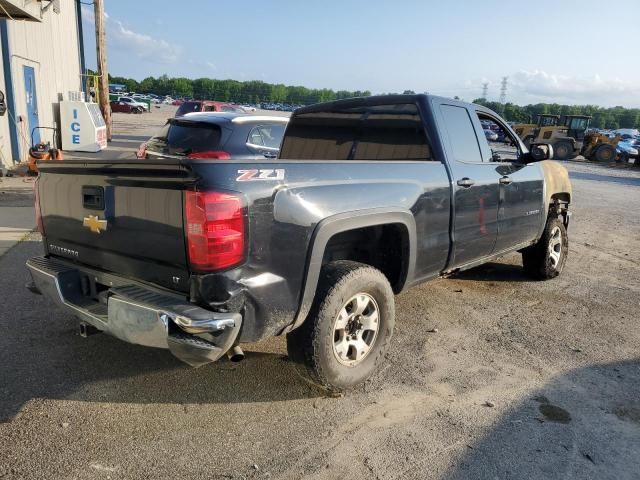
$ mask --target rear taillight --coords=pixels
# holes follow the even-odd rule
[[[189,159],[212,159],[227,160],[231,158],[230,153],[223,151],[205,151],[201,152],[197,152],[191,153],[188,156]]]
[[[39,177],[34,182],[34,205],[36,221],[36,225],[37,229],[40,234],[44,234],[43,220],[41,210],[39,188]]]
[[[199,271],[208,271],[224,269],[239,264],[244,260],[245,250],[245,224],[243,203],[241,197],[232,194],[217,192],[209,192],[187,191],[185,201],[186,232],[189,261],[192,268]]]

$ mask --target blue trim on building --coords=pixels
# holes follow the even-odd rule
[[[76,0],[76,11],[77,21],[78,35],[79,51],[79,55],[81,74],[81,87],[85,94],[86,99],[88,94],[87,88],[86,77],[83,76],[86,75],[85,53],[84,44],[81,1],[80,0]]]
[[[13,162],[16,163],[20,158],[20,151],[17,126],[15,122],[16,118],[15,98],[14,94],[9,41],[8,36],[8,23],[6,19],[0,19],[0,40],[2,52],[5,87],[6,88],[5,95],[7,109],[11,148]]]

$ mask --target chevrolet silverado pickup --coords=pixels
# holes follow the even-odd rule
[[[79,319],[82,333],[102,331],[130,343],[167,349],[183,362],[197,367],[227,355],[234,360],[243,357],[240,344],[286,334],[289,357],[308,381],[330,391],[343,391],[363,382],[380,367],[394,328],[394,295],[419,283],[469,269],[513,251],[521,252],[525,271],[534,279],[551,279],[561,273],[567,259],[571,188],[566,169],[550,159],[552,147],[538,144],[529,151],[503,119],[485,107],[428,95],[392,95],[342,100],[301,108],[292,115],[277,159],[239,160],[168,159],[42,162],[36,188],[37,225],[43,237],[44,255],[28,260],[32,291],[43,294]],[[500,141],[486,138],[483,125],[500,132]]]

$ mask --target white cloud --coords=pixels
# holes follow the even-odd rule
[[[152,60],[157,63],[166,63],[164,64],[176,63],[180,56],[182,49],[179,45],[172,44],[163,39],[157,38],[141,33],[137,32],[126,26],[120,21],[111,17],[105,12],[107,35],[107,44],[109,49],[113,49],[136,57],[145,60]],[[95,16],[92,8],[83,6],[82,11],[83,21],[92,26],[94,25]]]
[[[509,101],[521,104],[544,102],[550,102],[572,104],[592,104],[604,106],[613,106],[620,105],[628,107],[635,107],[640,106],[640,83],[624,81],[618,78],[605,79],[598,75],[578,77],[545,72],[541,70],[527,71],[522,70],[509,76],[507,97]],[[500,82],[495,81],[490,84],[490,98],[499,96]]]

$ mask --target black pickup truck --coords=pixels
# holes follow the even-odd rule
[[[38,226],[43,236],[45,255],[27,261],[33,280],[29,289],[47,296],[80,319],[83,334],[103,331],[130,343],[169,349],[176,357],[195,367],[227,355],[234,360],[243,356],[240,344],[286,333],[289,355],[310,382],[336,392],[364,382],[381,364],[394,328],[394,295],[421,282],[471,268],[512,251],[521,251],[525,270],[535,279],[550,279],[561,273],[569,251],[567,234],[571,188],[565,168],[549,160],[552,148],[538,144],[530,153],[507,124],[493,112],[480,106],[427,95],[400,95],[343,100],[299,109],[291,117],[278,159],[259,161],[151,160],[42,162],[36,188]],[[482,129],[488,122],[501,133],[498,143]]]

